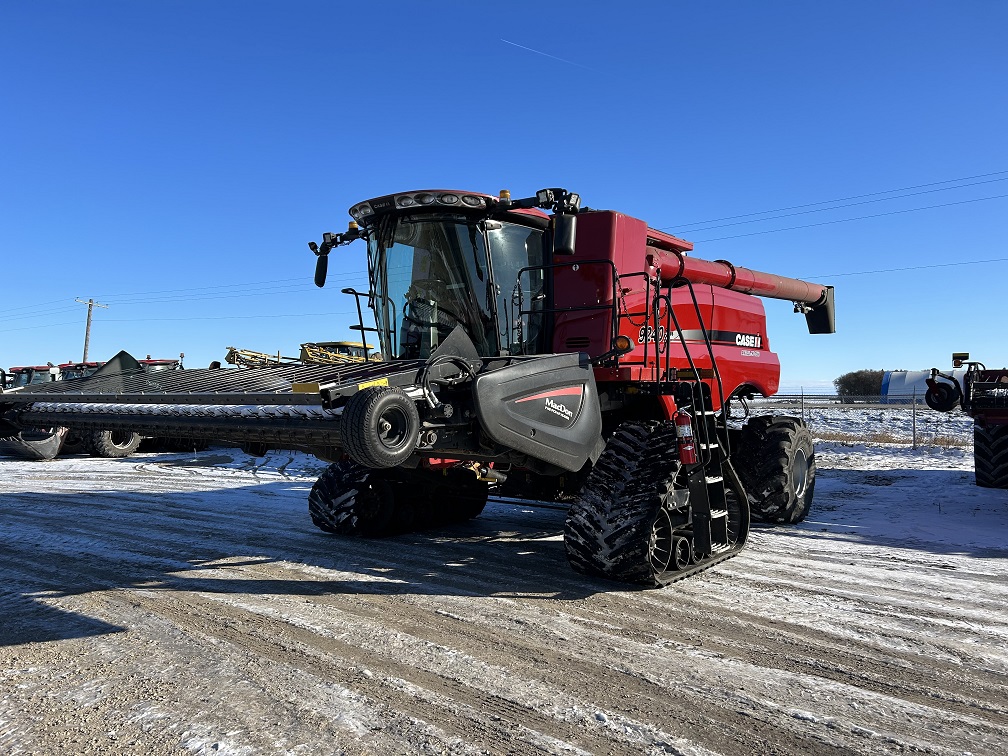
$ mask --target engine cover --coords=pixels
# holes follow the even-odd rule
[[[602,425],[600,404],[592,367],[585,355],[573,353],[551,355],[529,359],[480,374],[476,379],[473,388],[476,411],[483,430],[494,442],[567,470],[576,471],[600,451]]]

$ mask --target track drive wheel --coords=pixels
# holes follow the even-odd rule
[[[396,516],[396,504],[392,485],[375,472],[350,460],[341,460],[330,465],[322,474],[313,486],[309,495],[309,513],[314,524],[324,531],[336,534],[369,537],[378,537],[392,534]]]
[[[414,402],[399,388],[383,386],[373,386],[354,394],[347,403],[341,416],[340,431],[342,446],[350,457],[360,465],[371,468],[391,468],[402,464],[413,452],[416,446],[420,427],[419,415]]]
[[[974,444],[975,482],[978,487],[1008,489],[1008,425],[984,425],[974,423]]]
[[[758,416],[750,419],[742,429],[738,445],[733,447],[732,463],[747,493],[752,515],[765,522],[789,524],[799,523],[805,519],[811,506],[815,484],[816,464],[811,433],[801,419],[784,416]]]
[[[140,445],[142,438],[139,434],[132,431],[104,430],[94,430],[85,432],[82,436],[83,443],[88,452],[95,456],[110,458],[120,458],[127,457],[134,453]]]
[[[580,494],[569,510],[565,523],[564,538],[568,559],[574,570],[623,582],[655,587],[676,580],[676,570],[693,564],[692,547],[687,536],[690,518],[688,489],[675,484],[680,467],[676,447],[675,425],[669,422],[625,423],[609,440]]]

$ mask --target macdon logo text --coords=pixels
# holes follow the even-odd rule
[[[566,420],[572,419],[573,413],[569,408],[562,404],[554,401],[547,397],[545,400],[545,409],[564,418]]]

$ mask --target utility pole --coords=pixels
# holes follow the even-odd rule
[[[88,358],[88,352],[92,319],[92,311],[94,306],[102,307],[107,309],[109,305],[97,303],[92,299],[85,301],[79,298],[78,297],[75,301],[79,303],[88,305],[87,320],[85,337],[83,355],[83,362],[87,362]]]

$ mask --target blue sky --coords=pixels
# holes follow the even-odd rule
[[[354,202],[399,190],[446,187],[525,196],[544,186],[566,186],[593,207],[619,210],[695,241],[697,256],[836,285],[838,334],[811,337],[788,303],[766,301],[771,349],[780,353],[784,385],[814,385],[853,369],[946,366],[952,351],[966,350],[991,365],[1008,363],[1001,298],[1008,273],[1008,44],[1008,4],[991,0],[957,2],[578,3],[568,4],[257,2],[91,2],[0,3],[0,248],[5,318],[0,323],[0,366],[81,358],[86,310],[75,298],[94,298],[110,307],[95,311],[89,355],[105,359],[120,349],[166,358],[184,352],[191,368],[222,358],[228,345],[294,355],[301,341],[349,338],[354,306],[338,289],[366,285],[362,244],[340,249],[331,258],[329,287],[312,286],[314,260],[305,242],[345,228]],[[850,198],[769,216],[749,214]]]

